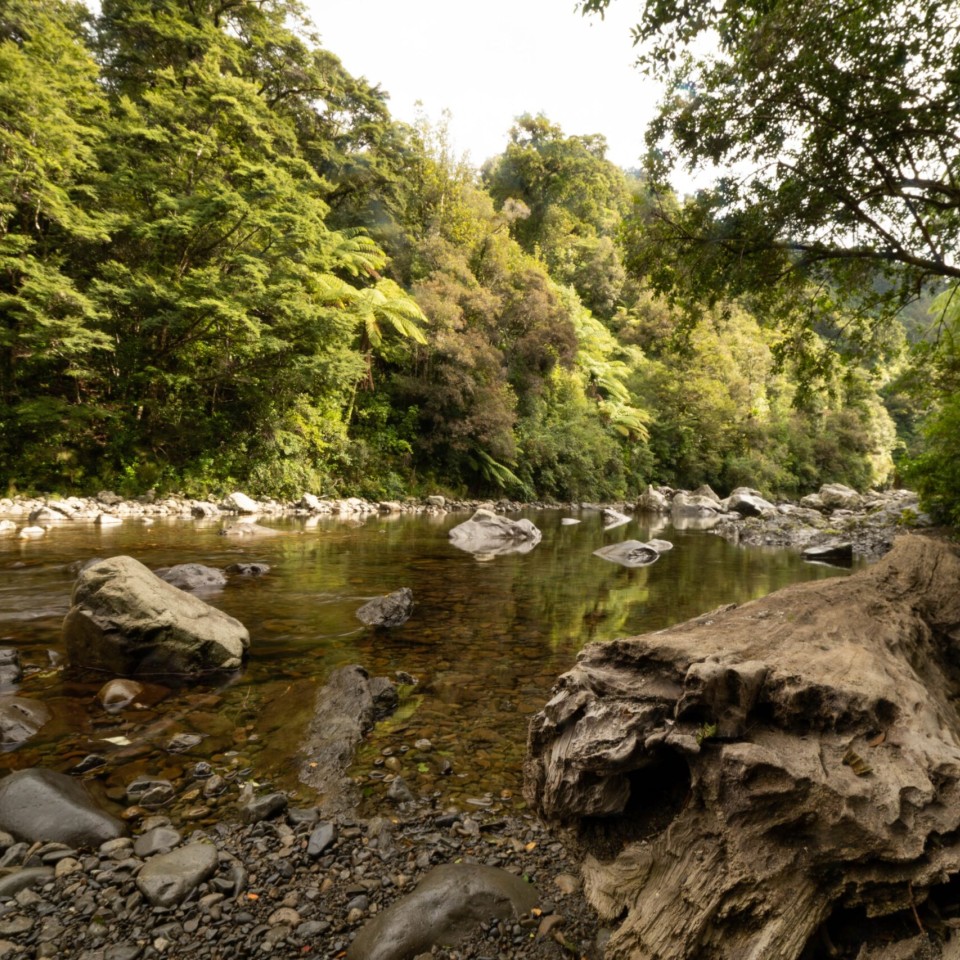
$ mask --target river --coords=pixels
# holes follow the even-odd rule
[[[90,753],[106,759],[87,781],[96,794],[123,807],[125,785],[140,774],[171,779],[183,796],[179,808],[201,820],[205,807],[191,787],[190,772],[201,759],[234,780],[290,791],[293,803],[308,805],[315,799],[297,782],[298,749],[317,689],[338,664],[360,663],[376,676],[405,671],[419,680],[395,717],[379,726],[359,753],[352,771],[375,806],[393,775],[400,772],[416,795],[434,797],[439,808],[472,805],[495,811],[521,808],[521,768],[528,717],[542,706],[556,677],[571,666],[584,644],[658,630],[727,603],[743,603],[795,582],[845,574],[841,569],[805,563],[795,551],[736,547],[709,533],[641,520],[605,532],[598,512],[583,511],[578,525],[564,526],[558,511],[524,513],[543,531],[543,541],[531,552],[481,560],[450,545],[446,532],[467,515],[373,517],[361,523],[292,519],[267,521],[284,535],[260,540],[224,538],[217,523],[173,519],[106,527],[67,522],[36,541],[0,540],[0,646],[17,648],[26,674],[19,687],[0,691],[43,700],[54,715],[35,738],[0,755],[4,770],[42,764],[68,771]],[[150,685],[142,707],[108,715],[95,697],[106,677],[74,676],[63,666],[60,624],[69,607],[74,561],[128,553],[153,568],[191,561],[221,567],[240,561],[269,563],[271,571],[262,579],[236,580],[204,599],[244,622],[252,637],[249,663],[235,676],[179,689]],[[417,603],[411,620],[390,632],[362,627],[354,612],[368,598],[407,586]],[[612,542],[653,537],[670,540],[675,546],[652,566],[630,570],[594,556],[593,550]],[[175,733],[198,733],[204,740],[185,755],[163,749]],[[432,741],[430,753],[408,749],[421,739]]]

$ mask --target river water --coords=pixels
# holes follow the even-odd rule
[[[434,796],[439,807],[474,805],[494,811],[521,808],[521,768],[529,716],[543,706],[556,677],[571,666],[584,644],[657,630],[730,602],[741,603],[795,582],[845,574],[844,570],[806,563],[794,551],[733,547],[711,533],[641,520],[605,532],[598,512],[584,511],[577,526],[562,526],[559,511],[525,513],[543,532],[543,541],[530,552],[481,560],[450,545],[446,532],[467,515],[374,517],[362,522],[297,520],[267,521],[284,535],[253,541],[221,537],[218,524],[173,519],[103,528],[73,522],[54,528],[41,541],[0,540],[0,646],[18,648],[26,674],[19,687],[0,691],[43,700],[53,712],[52,720],[31,740],[0,755],[0,771],[40,764],[68,771],[90,753],[106,758],[87,783],[103,799],[124,806],[124,785],[141,774],[171,779],[183,796],[178,810],[197,820],[216,806],[191,791],[190,773],[202,759],[229,778],[287,790],[301,806],[316,800],[298,781],[299,747],[318,687],[336,666],[358,662],[376,676],[405,671],[420,680],[395,717],[377,726],[351,770],[374,807],[398,772],[418,796]],[[149,687],[145,705],[110,716],[94,696],[106,678],[73,676],[62,664],[61,622],[69,607],[73,561],[128,553],[153,568],[191,561],[221,567],[240,561],[269,563],[271,570],[263,579],[235,581],[203,598],[245,623],[252,637],[249,663],[237,675],[180,689]],[[362,627],[354,613],[366,599],[407,586],[417,603],[411,620],[390,632]],[[609,542],[653,537],[671,540],[675,547],[650,567],[630,570],[591,555]],[[185,755],[164,749],[176,733],[198,733],[204,740]],[[412,746],[422,738],[432,741],[430,752]]]

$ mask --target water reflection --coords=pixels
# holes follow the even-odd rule
[[[794,552],[733,547],[718,537],[648,517],[605,532],[599,513],[584,512],[579,525],[564,525],[558,512],[527,514],[544,535],[533,551],[485,558],[460,551],[448,541],[447,531],[465,518],[373,517],[356,526],[333,520],[271,522],[281,533],[267,538],[223,538],[215,525],[171,520],[109,528],[62,524],[40,541],[0,540],[0,636],[4,645],[17,647],[27,671],[19,692],[43,700],[54,716],[33,741],[0,758],[5,769],[43,763],[67,770],[93,752],[109,759],[95,782],[113,798],[132,775],[181,773],[200,757],[296,789],[297,751],[317,688],[335,666],[357,661],[375,675],[404,670],[419,678],[420,685],[395,719],[379,727],[355,767],[374,800],[387,789],[373,762],[387,750],[415,793],[438,793],[438,803],[517,803],[528,716],[541,707],[556,676],[570,667],[583,644],[660,629],[728,602],[745,602],[793,582],[837,575],[846,571],[806,564]],[[265,578],[233,578],[221,592],[206,598],[248,626],[253,642],[245,671],[217,682],[158,694],[140,708],[110,716],[93,697],[106,677],[73,678],[60,669],[60,622],[68,609],[74,561],[128,552],[152,568],[194,562],[220,567],[239,562],[269,564]],[[403,587],[411,587],[416,605],[410,621],[390,631],[359,627],[354,613],[363,602]],[[595,549],[627,540],[647,541],[661,535],[675,544],[653,566],[629,569],[592,556]],[[201,734],[201,744],[183,756],[168,756],[162,748],[174,734]],[[411,749],[422,738],[434,744],[431,751]]]

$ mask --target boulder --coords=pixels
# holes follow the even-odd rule
[[[234,511],[241,514],[253,515],[262,512],[262,507],[259,503],[240,491],[232,493],[225,498],[223,504],[226,509]]]
[[[459,863],[438,865],[428,873],[413,892],[379,914],[362,928],[347,951],[346,960],[408,960],[421,954],[429,954],[434,946],[452,946],[479,930],[480,926],[493,920],[515,921],[533,909],[540,898],[536,887],[502,869],[477,864]]]
[[[412,592],[410,588],[404,587],[387,595],[375,598],[367,602],[356,611],[357,618],[366,625],[389,628],[399,626],[406,622],[412,614],[414,605]]]
[[[697,497],[701,497],[712,501],[717,504],[721,503],[721,499],[719,496],[712,488],[709,484],[703,484],[694,491],[693,491],[691,495]]]
[[[197,563],[184,563],[165,568],[160,568],[154,571],[157,576],[181,590],[202,592],[219,590],[226,585],[227,579],[224,571]]]
[[[17,530],[17,525],[14,521],[7,519],[0,519],[0,536],[13,536]]]
[[[637,511],[656,513],[669,513],[671,508],[670,502],[666,496],[651,485],[648,485],[647,490],[638,498],[637,505]]]
[[[609,530],[621,526],[630,522],[630,517],[619,511],[609,507],[606,507],[601,510],[601,515],[605,530]]]
[[[205,501],[193,502],[190,508],[191,515],[199,519],[211,519],[219,517],[221,512],[218,506],[210,502]]]
[[[352,809],[358,798],[356,785],[346,774],[358,745],[377,721],[389,715],[397,707],[398,697],[394,684],[386,678],[372,678],[360,665],[349,665],[333,671],[324,687],[319,691],[303,749],[304,757],[300,770],[300,780],[322,794],[321,809],[325,816]]]
[[[239,621],[167,583],[131,557],[119,556],[89,566],[80,573],[73,590],[71,608],[64,621],[63,633],[69,659],[76,665],[124,675],[170,674],[189,675],[240,668],[249,644],[249,633]]]
[[[24,742],[37,733],[49,720],[51,715],[49,710],[42,702],[15,696],[0,696],[0,744],[15,744]]]
[[[126,834],[124,824],[97,807],[81,784],[70,777],[47,769],[30,768],[7,775],[0,783],[0,828],[25,842],[58,842],[74,848],[97,848],[101,843]]]
[[[18,537],[20,539],[37,539],[45,536],[46,532],[45,528],[38,526],[24,526],[19,530]]]
[[[936,904],[953,903],[960,878],[960,720],[955,705],[960,683],[955,667],[960,631],[960,556],[950,545],[918,536],[904,536],[882,561],[859,574],[797,585],[737,607],[725,607],[655,634],[589,646],[555,686],[551,700],[530,724],[524,793],[531,806],[582,851],[586,895],[603,919],[619,923],[606,948],[606,960],[729,960],[831,956],[914,956],[906,942],[921,930],[942,931]]]
[[[709,497],[696,496],[680,491],[674,497],[671,503],[671,511],[675,516],[692,518],[703,517],[714,517],[720,510],[720,504]]]
[[[121,525],[123,521],[121,516],[109,513],[101,512],[96,517],[94,523],[102,527]]]
[[[660,552],[656,548],[649,544],[634,540],[627,540],[619,543],[608,545],[592,552],[594,555],[623,566],[633,568],[647,566],[659,559]]]
[[[511,553],[526,553],[533,549],[541,540],[541,531],[528,519],[512,520],[481,508],[476,511],[471,519],[460,524],[451,529],[448,535],[452,544],[460,549],[474,554],[499,555]]]
[[[741,493],[735,492],[727,500],[727,510],[748,517],[771,517],[776,515],[777,511],[775,505],[757,495],[750,493]]]
[[[304,493],[298,503],[298,507],[315,513],[323,511],[323,504],[319,497],[311,493]]]
[[[172,907],[183,901],[192,891],[216,872],[218,864],[217,849],[212,843],[196,842],[167,853],[151,857],[140,870],[136,878],[137,886],[146,899],[155,907]]]
[[[821,486],[819,493],[820,500],[827,509],[835,509],[858,510],[864,505],[864,498],[856,491],[851,488],[841,484],[826,484]]]

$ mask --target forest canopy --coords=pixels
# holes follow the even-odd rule
[[[0,483],[12,489],[218,492],[240,483],[281,496],[348,491],[380,498],[437,489],[451,493],[568,499],[613,499],[635,495],[650,482],[802,492],[829,480],[865,488],[894,480],[894,458],[914,423],[903,402],[906,339],[898,320],[879,331],[872,319],[923,285],[952,283],[956,242],[956,114],[939,116],[950,90],[931,85],[927,120],[895,103],[901,87],[843,83],[841,61],[792,86],[785,50],[803,67],[805,30],[836,31],[833,49],[875,43],[884,24],[867,16],[843,37],[838,14],[814,24],[814,4],[700,5],[649,4],[639,37],[656,41],[647,64],[675,79],[651,138],[651,162],[642,176],[616,167],[598,133],[568,133],[542,114],[518,117],[502,152],[476,170],[454,154],[443,122],[406,125],[391,118],[386,93],[347,72],[291,0],[223,4],[180,0],[104,0],[96,16],[72,0],[0,0]],[[725,179],[692,198],[677,197],[665,182],[676,161],[733,166],[774,147],[779,137],[783,161],[757,181]],[[777,89],[846,122],[830,142],[805,115],[795,122],[773,108]],[[722,55],[709,63],[666,56],[668,38],[687,41],[708,28],[723,36]],[[955,48],[921,64],[908,44],[903,80],[956,69]],[[854,330],[883,348],[828,362]],[[890,49],[861,54],[849,49],[867,73],[891,68]],[[907,25],[939,30],[940,11],[902,12]],[[837,150],[837,138],[852,130],[867,138],[859,152]],[[796,42],[776,46],[774,15],[796,33]],[[868,137],[873,109],[896,125]],[[946,181],[932,181],[940,150],[949,158]],[[950,365],[938,364],[940,390],[950,390]]]

